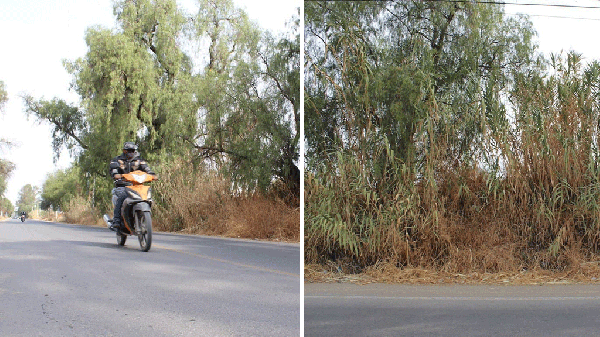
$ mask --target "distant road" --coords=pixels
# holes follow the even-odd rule
[[[0,221],[0,336],[267,336],[300,336],[300,253],[298,244],[284,244],[183,235],[154,233],[152,249],[147,253],[141,252],[136,238],[130,236],[125,247],[117,247],[115,233],[104,228],[48,223],[29,220],[23,223],[18,220]]]
[[[436,286],[386,285],[378,284],[361,286],[350,284],[305,284],[304,325],[305,336],[600,336],[600,285],[493,286]]]

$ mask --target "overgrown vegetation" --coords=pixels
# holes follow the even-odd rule
[[[598,201],[600,197],[598,158],[600,62],[584,63],[581,55],[573,53],[552,56],[547,60],[536,52],[531,23],[524,17],[508,18],[500,6],[471,3],[405,1],[384,3],[344,2],[305,2],[306,23],[305,106],[308,169],[305,173],[305,263],[335,264],[347,272],[370,270],[375,266],[391,266],[398,269],[421,268],[451,273],[486,272],[518,273],[524,270],[578,271],[584,262],[597,258],[600,238]]]
[[[27,214],[31,213],[36,207],[37,203],[37,197],[39,193],[39,188],[31,185],[32,184],[25,184],[19,192],[18,199],[16,205],[18,213],[24,212]]]
[[[141,154],[162,179],[155,187],[157,225],[159,229],[196,231],[206,233],[229,234],[226,212],[237,210],[230,205],[247,205],[243,211],[264,215],[257,222],[271,225],[274,231],[253,231],[234,235],[268,238],[299,239],[299,166],[299,18],[290,15],[289,31],[277,36],[262,30],[229,0],[198,0],[195,13],[188,13],[173,0],[114,1],[114,11],[118,25],[115,31],[96,26],[86,31],[87,54],[75,61],[65,61],[65,68],[73,77],[72,87],[81,97],[80,105],[72,105],[59,98],[47,100],[24,95],[27,113],[53,126],[53,146],[57,155],[66,146],[77,159],[71,170],[55,173],[45,182],[42,206],[65,210],[70,221],[92,222],[111,209],[110,200],[112,182],[108,175],[108,162],[119,154],[124,141],[134,141],[139,145]],[[288,219],[273,217],[273,208],[296,216],[295,230],[289,231]],[[281,184],[286,195],[276,195],[270,191]],[[174,167],[190,175],[180,176],[174,173]]]
[[[9,199],[5,197],[4,193],[5,193],[7,186],[7,181],[12,171],[14,170],[15,166],[13,163],[5,159],[0,158],[0,211],[3,214],[11,214],[13,210],[13,206]],[[4,113],[4,107],[8,99],[8,94],[4,82],[0,80],[0,114]],[[0,151],[11,145],[6,139],[0,138]]]
[[[157,229],[169,231],[181,231],[189,233],[219,235],[235,237],[299,241],[299,208],[292,207],[270,191],[266,193],[243,191],[232,193],[231,188],[232,183],[228,177],[204,167],[199,167],[194,170],[190,170],[192,163],[181,159],[176,162],[162,168],[162,179],[156,183],[154,189],[159,197],[155,211]]]

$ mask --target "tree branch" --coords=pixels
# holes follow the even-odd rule
[[[237,158],[245,160],[250,159],[246,156],[220,147],[216,147],[199,145],[194,142],[187,137],[179,135],[179,137],[190,144],[197,150],[199,150],[200,156],[207,158],[214,156],[216,154],[225,154],[233,156]]]

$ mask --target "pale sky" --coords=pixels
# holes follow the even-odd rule
[[[557,53],[563,50],[567,52],[571,50],[582,53],[586,61],[600,60],[600,45],[597,40],[600,29],[600,8],[576,8],[554,7],[547,5],[554,4],[587,7],[600,7],[600,1],[594,0],[563,0],[559,1],[533,0],[506,0],[510,3],[545,4],[542,6],[506,5],[505,10],[507,14],[523,13],[528,15],[538,33],[538,39],[539,49],[546,54],[551,52]]]
[[[69,167],[72,159],[65,150],[57,164],[53,163],[51,128],[46,124],[39,125],[33,117],[26,119],[21,93],[31,94],[35,99],[43,98],[49,100],[56,97],[76,105],[79,97],[69,89],[71,78],[62,65],[62,59],[74,60],[85,55],[87,48],[84,39],[85,31],[88,27],[98,25],[108,28],[115,28],[115,21],[112,10],[112,0],[2,0],[0,4],[0,30],[2,34],[2,47],[0,53],[0,78],[4,83],[9,94],[9,100],[0,116],[0,138],[9,139],[14,145],[11,149],[0,148],[0,156],[13,162],[17,166],[9,180],[6,195],[15,205],[20,189],[28,183],[41,188],[48,174],[62,168]],[[244,8],[252,20],[259,24],[262,28],[270,30],[276,34],[286,29],[286,23],[297,11],[301,4],[301,0],[234,0],[238,7]],[[186,9],[195,8],[196,0],[178,0]]]

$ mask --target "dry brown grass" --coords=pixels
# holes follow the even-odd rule
[[[29,215],[30,218],[35,219],[54,222],[65,222],[66,220],[64,213],[60,212],[56,212],[48,210],[47,211],[41,210],[33,210]]]
[[[155,217],[155,229],[160,230],[195,234],[218,235],[245,238],[299,242],[300,220],[299,208],[288,205],[275,195],[266,196],[259,193],[231,193],[232,185],[230,181],[213,171],[200,168],[190,171],[191,164],[180,161],[171,164],[168,168],[161,170],[161,180],[154,185],[154,192],[156,204],[154,209]]]
[[[366,268],[362,273],[352,274],[341,272],[335,264],[307,264],[304,268],[304,280],[308,283],[354,283],[358,284],[381,283],[434,285],[435,284],[488,284],[511,285],[528,285],[590,283],[600,283],[600,261],[583,263],[566,271],[561,272],[539,269],[528,271],[523,270],[510,272],[480,272],[456,273],[417,267],[400,268],[391,263],[380,263]]]
[[[299,225],[300,221],[300,215],[299,208],[293,208],[283,202],[259,195],[256,195],[245,198],[237,198],[233,199],[225,206],[224,219],[225,235],[230,237],[255,238],[295,242],[299,242],[300,229]]]
[[[235,197],[229,198],[211,213],[207,215],[205,222],[188,217],[186,222],[188,226],[183,227],[179,232],[192,234],[220,235],[228,237],[272,240],[276,241],[299,242],[299,227],[300,219],[299,208],[293,208],[280,201],[259,195],[247,197]]]
[[[77,196],[71,199],[67,208],[64,213],[64,221],[68,223],[85,225],[94,226],[105,226],[105,225],[102,219],[102,216],[97,209],[93,208],[89,199]]]

